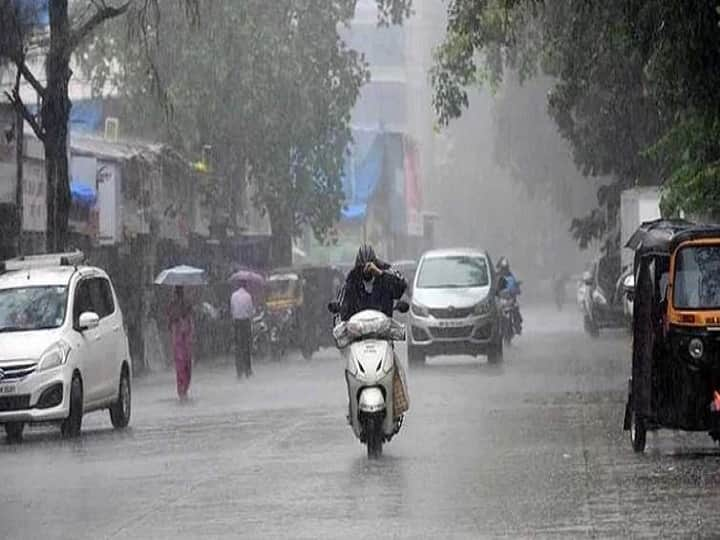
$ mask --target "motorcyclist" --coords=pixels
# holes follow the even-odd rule
[[[346,321],[359,312],[367,309],[371,309],[383,312],[387,317],[393,317],[394,303],[401,298],[407,288],[407,282],[401,274],[391,269],[389,264],[383,262],[378,259],[372,246],[364,243],[359,249],[357,254],[354,268],[349,272],[339,298],[341,320]]]
[[[354,268],[348,273],[345,284],[340,293],[338,301],[339,307],[339,315],[342,321],[347,321],[355,314],[368,309],[379,311],[392,318],[396,301],[401,299],[407,288],[407,282],[401,274],[391,269],[390,265],[378,259],[374,250],[369,244],[362,244],[357,254]],[[404,395],[408,397],[406,377],[403,369],[396,357],[395,364],[404,388]],[[395,410],[398,430],[405,411]],[[394,386],[394,392],[399,391]],[[350,421],[350,413],[347,420]]]
[[[521,294],[519,282],[511,270],[507,257],[501,257],[497,264],[498,284],[498,293],[506,292],[511,295],[514,299]],[[523,319],[519,308],[519,304],[516,300],[514,303],[513,315],[515,330],[519,336],[522,332],[522,327]]]

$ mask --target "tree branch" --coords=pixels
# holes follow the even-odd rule
[[[32,128],[38,138],[43,142],[45,141],[45,132],[36,119],[30,112],[21,99],[19,92],[20,71],[18,69],[18,74],[16,80],[16,84],[12,91],[13,92],[5,92],[6,97],[15,108],[16,110],[20,112],[25,120]]]
[[[21,74],[28,81],[42,99],[46,94],[46,89],[33,74],[25,62],[24,58],[17,58],[12,61],[16,66],[19,74]]]
[[[124,14],[128,9],[132,0],[128,1],[117,7],[108,6],[102,3],[103,7],[99,7],[93,16],[77,28],[72,31],[68,44],[68,52],[70,53],[75,50],[79,43],[95,30],[99,26],[106,21]],[[98,5],[95,1],[93,4]]]

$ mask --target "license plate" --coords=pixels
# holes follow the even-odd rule
[[[457,328],[462,327],[467,325],[468,324],[464,321],[440,321],[439,323],[439,327],[442,328]]]
[[[7,385],[9,384],[4,385],[0,384],[0,395],[16,394],[16,385]]]

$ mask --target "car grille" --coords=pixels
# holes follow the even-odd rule
[[[473,327],[469,326],[464,327],[434,328],[430,329],[432,334],[435,338],[444,339],[450,339],[469,338],[471,334]]]
[[[25,361],[6,365],[0,365],[0,371],[2,371],[2,376],[0,380],[4,382],[9,382],[22,379],[31,374],[37,369],[37,363]]]
[[[469,317],[473,313],[474,307],[470,307],[468,308],[447,308],[429,309],[429,313],[434,317],[440,319],[456,319]]]
[[[0,397],[0,412],[16,411],[29,409],[30,395],[26,394],[27,395],[21,395]]]

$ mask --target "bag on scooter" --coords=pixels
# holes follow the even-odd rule
[[[409,401],[407,395],[405,386],[399,371],[399,369],[396,369],[393,378],[393,409],[396,418],[399,417],[409,410]]]

